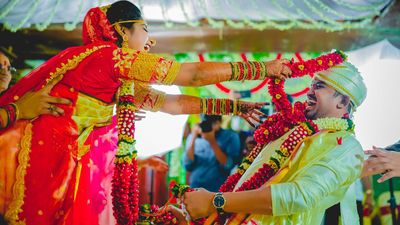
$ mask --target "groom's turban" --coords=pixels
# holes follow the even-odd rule
[[[367,90],[362,77],[359,72],[355,66],[348,62],[344,62],[340,64],[330,68],[324,71],[317,73],[315,77],[316,78],[323,81],[330,86],[340,93],[344,95],[349,96],[351,101],[355,108],[361,105],[361,103],[366,99]]]

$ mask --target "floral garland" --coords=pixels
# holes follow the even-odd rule
[[[143,224],[166,225],[178,225],[179,223],[178,219],[171,213],[159,208],[157,205],[143,204],[140,208],[139,219],[138,223]]]
[[[326,118],[318,119],[314,121],[306,119],[304,112],[305,107],[305,103],[296,102],[292,107],[284,90],[284,81],[277,79],[270,79],[268,85],[268,89],[276,108],[277,113],[267,117],[267,118],[254,133],[254,138],[258,143],[248,156],[244,158],[236,173],[230,176],[224,184],[220,187],[219,192],[232,192],[242,176],[250,166],[265,145],[277,139],[282,136],[290,130],[293,129],[280,147],[271,157],[268,163],[264,163],[262,167],[249,179],[242,184],[236,191],[241,191],[257,189],[263,185],[280,170],[282,165],[288,160],[297,148],[297,146],[307,138],[320,131],[325,129],[334,130],[343,130],[354,131],[354,124],[348,117],[340,118]],[[291,63],[292,77],[299,77],[327,69],[343,62],[346,58],[343,52],[338,51],[303,62]],[[177,198],[181,197],[186,192],[195,191],[188,186],[174,185],[172,189],[173,196]],[[224,224],[225,219],[232,215],[226,213],[223,217],[219,215],[216,219],[217,224]],[[204,220],[198,222],[198,224],[203,224]]]
[[[343,129],[350,130],[354,128],[352,121],[346,117],[346,120],[336,118],[320,119],[316,121],[307,120],[304,113],[305,104],[300,102],[296,102],[293,107],[290,103],[284,90],[284,81],[277,79],[270,79],[268,85],[268,89],[269,93],[272,97],[272,101],[275,105],[277,113],[269,116],[266,119],[257,129],[253,135],[258,144],[246,158],[242,162],[237,172],[229,177],[224,184],[220,187],[219,192],[232,192],[242,176],[246,171],[265,145],[277,139],[293,128],[296,127],[271,157],[268,163],[264,163],[262,167],[249,179],[242,184],[236,191],[241,191],[257,189],[264,184],[279,171],[281,167],[292,154],[298,144],[302,142],[308,137],[323,129],[330,129],[339,130]],[[299,77],[325,70],[341,63],[346,60],[346,55],[340,51],[335,52],[317,57],[318,58],[301,62],[291,63],[292,77]],[[222,224],[231,215],[227,214],[216,218],[217,222]]]
[[[284,81],[277,79],[269,79],[268,88],[269,93],[272,97],[272,101],[275,105],[277,113],[270,115],[266,119],[257,129],[254,133],[254,137],[258,144],[256,146],[249,155],[244,159],[239,167],[237,172],[229,177],[219,190],[221,192],[232,192],[240,179],[247,169],[258,155],[262,148],[267,144],[277,139],[296,126],[302,124],[302,126],[310,135],[314,134],[308,130],[315,131],[318,129],[316,124],[312,121],[307,121],[304,114],[305,105],[304,103],[296,102],[293,107],[286,96],[284,89]],[[289,65],[292,71],[292,77],[299,77],[325,70],[329,68],[337,65],[345,61],[347,57],[342,51],[335,51],[335,52],[320,56],[314,59],[300,62],[293,62]],[[264,170],[259,172],[266,178],[264,183],[276,173],[271,172],[275,170],[269,166],[263,166]],[[241,187],[237,190],[247,190],[245,189],[252,185],[246,184],[246,187]],[[282,158],[279,158],[280,160],[273,160],[279,162]],[[306,125],[310,130],[305,129]],[[299,130],[296,132],[305,132]],[[254,178],[251,182],[255,182]],[[264,176],[268,174],[271,176]]]
[[[120,87],[118,99],[118,148],[115,161],[115,170],[113,175],[112,186],[113,208],[113,213],[117,221],[117,225],[131,225],[135,224],[139,216],[139,195],[138,172],[138,167],[136,157],[137,153],[134,146],[135,142],[134,137],[134,129],[135,131],[134,120],[135,116],[134,113],[135,109],[134,104],[134,85],[133,81],[127,82],[126,82]]]
[[[172,197],[176,199],[181,199],[187,191],[188,192],[192,192],[197,190],[192,188],[188,185],[183,185],[173,182],[171,182],[170,185],[171,189]],[[191,225],[202,225],[205,223],[206,219],[204,218],[200,218],[193,221],[191,221]]]
[[[173,213],[167,210],[167,205],[175,203],[174,205],[180,207],[176,203],[176,199],[181,199],[186,192],[192,192],[196,190],[187,185],[183,185],[179,184],[174,181],[172,181],[169,186],[170,186],[171,197],[163,207],[159,207],[156,205],[144,204],[140,206],[138,224],[142,224],[165,225],[178,225],[179,223],[178,219],[173,215]],[[205,223],[205,219],[201,219],[191,222],[192,225],[201,225]]]
[[[334,130],[338,131],[342,130],[353,131],[354,129],[354,125],[352,121],[348,118],[323,118],[313,121],[309,121],[301,123],[294,129],[281,145],[279,150],[276,150],[268,162],[263,165],[252,177],[241,185],[236,191],[241,191],[257,189],[267,182],[267,181],[279,171],[281,167],[285,162],[292,154],[298,145],[303,142],[306,138],[311,136],[321,130]]]

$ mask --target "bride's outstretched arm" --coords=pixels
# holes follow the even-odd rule
[[[176,78],[173,82],[173,84],[184,86],[200,86],[227,81],[261,80],[263,80],[268,77],[284,79],[290,76],[291,72],[290,68],[284,64],[289,64],[289,60],[273,60],[266,62],[237,62],[233,63],[211,62],[189,63],[183,63],[181,66]]]
[[[251,120],[259,122],[259,115],[264,115],[258,110],[266,103],[256,103],[227,99],[200,98],[198,97],[186,95],[166,95],[164,103],[160,106],[160,111],[174,115],[183,114],[197,114],[220,115],[239,115],[252,125],[254,124]]]

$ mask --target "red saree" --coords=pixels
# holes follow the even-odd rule
[[[118,48],[114,43],[116,39],[115,32],[105,16],[105,8],[92,8],[86,15],[83,24],[83,41],[85,45],[68,48],[52,58],[23,78],[0,98],[0,105],[10,104],[29,91],[37,90],[56,77],[64,76],[54,88],[49,95],[67,98],[74,102],[70,106],[58,105],[65,110],[65,115],[58,117],[43,115],[31,121],[19,122],[11,128],[0,132],[0,156],[4,156],[0,165],[0,211],[11,224],[47,225],[70,224],[88,225],[97,224],[116,224],[112,210],[118,202],[114,199],[111,207],[111,182],[115,167],[114,162],[117,146],[121,138],[126,137],[117,124],[123,113],[119,113],[117,118],[112,119],[114,104],[117,92],[122,93],[130,99],[136,109],[141,108],[157,111],[165,101],[164,94],[153,90],[149,87],[149,83],[171,84],[179,71],[179,63],[167,60],[158,56],[129,49]],[[136,203],[130,206],[129,213],[119,217],[119,224],[132,224],[132,217],[128,223],[120,222],[136,211]],[[133,118],[129,123],[129,131],[132,135],[128,137],[133,139],[134,123]],[[134,147],[134,142],[125,146],[131,151]],[[126,110],[119,104],[117,111]],[[135,87],[127,90],[126,86]],[[133,109],[127,109],[133,114]],[[7,160],[4,164],[3,159]]]
[[[11,201],[0,201],[4,204],[0,208],[5,208],[5,216],[13,224],[114,224],[110,211],[110,182],[113,169],[113,159],[116,147],[115,134],[115,123],[106,128],[111,121],[114,97],[120,85],[127,80],[132,80],[141,84],[152,83],[170,84],[176,75],[179,64],[164,59],[154,55],[133,51],[123,53],[118,47],[111,43],[102,42],[90,45],[70,48],[57,55],[25,77],[0,98],[0,104],[7,104],[32,89],[38,89],[50,79],[55,76],[63,75],[64,77],[50,93],[54,96],[60,96],[69,99],[74,103],[70,106],[60,105],[65,111],[65,115],[58,117],[46,115],[41,116],[29,123],[22,129],[21,142],[15,142],[17,150],[17,165]],[[164,99],[146,87],[139,91],[141,98],[137,102],[139,106],[147,106],[156,110],[161,104]],[[16,127],[2,132],[1,138],[6,137],[8,132],[14,131]],[[1,196],[1,198],[10,198],[10,196]],[[137,73],[142,70],[146,73]],[[7,181],[9,187],[11,181]]]

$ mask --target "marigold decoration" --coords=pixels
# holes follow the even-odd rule
[[[292,106],[284,90],[284,81],[277,79],[269,79],[268,88],[269,93],[272,97],[272,101],[275,105],[277,112],[267,117],[265,121],[260,125],[254,133],[254,138],[258,143],[248,156],[244,158],[236,173],[230,176],[220,188],[219,192],[232,192],[242,176],[246,171],[265,145],[277,139],[290,130],[292,131],[276,152],[271,156],[270,160],[266,163],[249,179],[234,191],[241,191],[257,189],[264,184],[279,171],[281,167],[289,158],[295,150],[297,145],[303,141],[308,137],[323,129],[338,130],[347,130],[352,131],[354,128],[354,123],[347,117],[341,118],[327,118],[319,119],[315,121],[307,120],[304,113],[305,107],[305,103],[297,102]],[[298,62],[289,64],[292,70],[292,77],[299,77],[328,69],[328,68],[339,64],[345,61],[346,57],[342,51],[336,51],[332,53],[320,56],[317,58],[302,62]],[[218,217],[217,221],[221,222],[231,215],[227,214],[224,218]]]
[[[292,62],[291,66],[292,72],[292,77],[300,77],[308,74],[312,74],[317,72],[326,70],[331,67],[335,66],[345,61],[346,61],[347,57],[344,52],[337,50],[335,52],[319,56],[319,57],[302,62]]]

